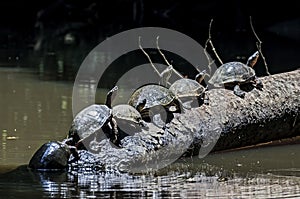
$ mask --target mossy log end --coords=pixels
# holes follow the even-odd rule
[[[177,125],[178,121],[187,128],[194,132],[194,138],[193,147],[191,151],[194,155],[202,151],[203,155],[207,154],[210,150],[217,151],[243,147],[285,138],[289,138],[295,136],[300,135],[300,118],[299,114],[300,110],[300,69],[293,71],[264,77],[260,78],[264,86],[262,90],[254,89],[246,93],[245,98],[241,98],[235,95],[232,90],[222,89],[212,89],[207,92],[209,99],[209,105],[205,105],[186,112],[186,114],[178,115],[170,125]]]

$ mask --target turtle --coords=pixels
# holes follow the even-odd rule
[[[149,84],[141,87],[134,91],[129,100],[128,104],[136,108],[141,114],[144,121],[148,122],[152,121],[154,115],[159,114],[163,116],[162,114],[166,113],[165,118],[166,123],[170,122],[174,116],[173,117],[173,113],[181,113],[180,107],[180,103],[176,97],[168,88],[161,85],[153,84]]]
[[[133,122],[137,124],[139,124],[142,120],[141,114],[137,111],[134,107],[127,104],[118,104],[120,105],[113,106],[112,109],[112,113],[114,118],[122,119],[125,120]]]
[[[113,106],[112,109],[112,113],[113,117],[116,121],[119,134],[119,140],[121,140],[128,135],[131,135],[136,132],[140,132],[142,127],[146,127],[145,122],[142,118],[141,114],[132,106],[127,104],[118,104],[120,105]]]
[[[34,170],[47,171],[63,170],[67,168],[69,162],[70,163],[71,162],[79,159],[79,156],[75,147],[71,147],[65,143],[68,140],[65,140],[61,142],[59,141],[50,141],[42,145],[35,153],[30,160],[28,167]],[[73,154],[73,160],[69,160],[71,154]]]
[[[86,149],[82,142],[90,143],[89,142],[94,139],[101,139],[105,138],[102,132],[109,138],[112,143],[116,144],[118,139],[118,134],[116,121],[114,119],[112,115],[112,111],[111,100],[113,92],[119,88],[116,86],[108,92],[107,95],[105,104],[93,104],[85,108],[78,113],[73,120],[69,132],[68,137],[70,141],[66,142],[69,144],[76,147],[78,149]]]
[[[207,103],[207,96],[205,96],[205,94],[206,88],[202,85],[200,84],[206,74],[205,70],[201,72],[195,77],[195,80],[187,78],[182,78],[175,81],[169,88],[170,91],[175,94],[175,95],[181,102],[184,108],[188,109],[192,108],[192,107],[191,103],[195,102],[196,104],[201,105],[205,102],[206,105]]]
[[[245,64],[241,62],[235,61],[226,63],[220,66],[215,72],[211,78],[208,82],[216,87],[220,87],[224,85],[225,88],[229,89],[233,89],[235,95],[240,96],[238,97],[244,98],[246,93],[244,90],[242,90],[240,86],[243,86],[250,85],[253,89],[254,87],[261,90],[263,86],[262,82],[257,78],[255,71],[253,68],[259,56],[259,52],[257,50],[254,54],[249,57],[247,63]]]

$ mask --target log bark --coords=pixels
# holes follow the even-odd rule
[[[203,105],[177,118],[182,124],[186,123],[186,126],[192,126],[198,130],[194,135],[193,147],[190,151],[193,155],[198,154],[198,150],[203,153],[199,156],[207,154],[210,150],[215,151],[238,148],[285,138],[289,138],[300,135],[300,118],[299,114],[300,110],[300,69],[293,71],[260,78],[264,86],[262,90],[254,89],[246,93],[245,99],[237,97],[232,91],[225,89],[212,89],[207,92],[210,101],[209,105]],[[196,124],[191,123],[191,121],[196,122]],[[203,147],[206,143],[207,146]]]

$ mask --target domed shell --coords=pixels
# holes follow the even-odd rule
[[[121,105],[117,105],[112,108],[112,114],[114,118],[117,118],[126,120],[131,121],[137,123],[139,123],[142,118],[139,112],[133,107],[129,105],[125,104],[119,104]]]
[[[170,87],[169,90],[174,93],[177,97],[196,97],[202,95],[205,90],[205,88],[200,84],[196,81],[191,79],[185,78],[175,81]]]
[[[68,160],[71,153],[67,145],[56,141],[52,142],[48,142],[42,145],[35,153],[31,159],[28,166],[32,169],[37,170],[44,170],[42,171],[50,170],[48,171],[55,170],[61,170],[67,168],[68,164]]]
[[[165,106],[171,103],[175,98],[175,96],[168,88],[158,85],[150,84],[152,85],[146,85],[141,87],[134,92],[131,96],[128,102],[128,104],[134,107],[141,103],[146,99],[146,103],[144,108],[150,108],[159,105]]]
[[[89,106],[85,108],[77,114],[73,120],[71,127],[72,132],[77,132],[80,138],[85,138],[98,131],[99,131],[104,124],[112,114],[112,110],[108,107],[105,105],[99,105],[95,104]],[[69,134],[71,133],[70,131]]]
[[[254,69],[240,62],[230,62],[222,65],[216,70],[214,74],[208,82],[213,85],[217,87],[220,87],[224,85],[222,84],[228,83],[239,82],[244,83],[242,82],[247,82],[250,78],[255,76],[255,73]]]

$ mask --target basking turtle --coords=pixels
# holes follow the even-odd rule
[[[117,140],[121,140],[125,137],[129,135],[133,135],[135,132],[139,132],[141,131],[141,127],[145,127],[145,122],[144,122],[140,113],[134,107],[127,104],[118,104],[120,105],[113,106],[112,109],[112,113],[113,117],[116,121],[119,134],[119,139]]]
[[[162,114],[166,113],[167,114],[165,120],[167,123],[171,121],[173,117],[172,113],[179,112],[180,112],[180,108],[179,101],[177,100],[175,95],[167,88],[159,85],[153,84],[148,84],[150,85],[145,85],[137,89],[131,96],[128,102],[128,104],[134,107],[141,113],[142,117],[146,122],[150,122],[151,121],[153,116],[157,114]]]
[[[257,79],[255,72],[256,71],[252,68],[255,64],[256,63],[259,56],[259,52],[257,51],[251,56],[250,56],[246,64],[239,62],[232,62],[226,63],[222,65],[216,70],[214,74],[208,82],[216,87],[220,87],[224,85],[225,87],[226,88],[233,89],[235,95],[236,95],[243,98],[245,95],[245,91],[240,88],[240,86],[245,85],[250,85],[253,87],[260,89],[264,86],[263,85],[261,81]]]
[[[32,157],[29,163],[28,167],[35,170],[43,170],[47,171],[56,170],[62,170],[67,168],[69,161],[70,163],[69,158],[72,153],[74,157],[73,161],[74,160],[78,160],[79,156],[75,147],[69,146],[64,142],[68,140],[64,140],[63,142],[55,141],[48,142],[42,145],[35,153]]]
[[[89,143],[89,142],[95,139],[101,139],[105,138],[102,132],[114,143],[116,143],[118,138],[117,125],[115,121],[112,116],[111,100],[113,92],[119,88],[115,87],[108,92],[105,104],[101,105],[95,104],[89,106],[85,108],[77,114],[73,120],[69,133],[68,137],[71,138],[68,144],[75,146],[79,149],[84,149],[83,141]]]
[[[190,79],[188,78],[184,78],[177,80],[170,86],[169,90],[173,93],[174,93],[177,98],[180,99],[181,103],[182,103],[183,107],[189,109],[193,107],[192,104],[194,101],[196,104],[196,106],[202,105],[204,102],[205,98],[207,98],[205,95],[206,88],[202,85],[200,84],[203,79],[203,76],[206,75],[206,71],[202,71],[196,76],[195,80]]]
[[[137,124],[140,124],[142,120],[141,114],[137,111],[134,107],[127,104],[120,104],[112,107],[112,111],[113,117],[117,119],[121,119],[133,122]]]

